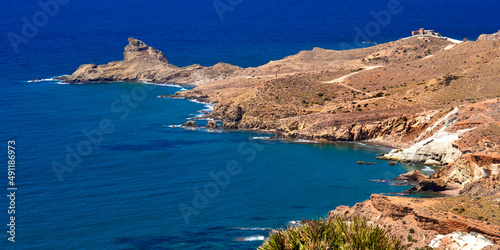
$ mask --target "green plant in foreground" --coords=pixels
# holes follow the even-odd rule
[[[351,221],[344,221],[340,216],[332,219],[308,221],[304,224],[296,227],[290,227],[286,229],[282,229],[274,230],[270,235],[258,249],[261,250],[268,250],[319,249],[404,249],[404,247],[399,239],[391,235],[385,230],[373,224],[368,223],[366,219],[355,218]]]

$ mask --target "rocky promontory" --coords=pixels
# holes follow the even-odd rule
[[[124,50],[124,60],[112,62],[104,65],[89,64],[81,65],[72,75],[59,77],[58,79],[68,83],[114,82],[119,81],[139,82],[143,81],[157,83],[170,83],[189,84],[194,85],[203,82],[210,81],[232,77],[239,74],[243,68],[224,63],[219,63],[210,67],[203,67],[200,65],[192,65],[184,67],[178,67],[169,63],[165,55],[160,51],[147,45],[143,42],[134,38],[128,38],[129,43]]]

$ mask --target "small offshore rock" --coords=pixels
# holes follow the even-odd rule
[[[188,121],[183,124],[181,125],[184,127],[198,127],[198,126],[195,121]]]
[[[418,182],[426,178],[426,176],[419,171],[417,170],[416,170],[403,174],[400,175],[395,178],[394,179],[394,180],[401,181],[405,180],[408,181]]]
[[[218,127],[217,123],[214,121],[209,121],[205,127],[205,128],[210,129],[217,129]]]
[[[390,160],[389,165],[396,165],[400,162],[396,161],[391,161]]]
[[[357,161],[357,164],[368,165],[376,165],[377,163],[366,162],[362,161]]]

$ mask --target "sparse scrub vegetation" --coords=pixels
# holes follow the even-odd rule
[[[439,82],[440,84],[445,86],[449,86],[453,80],[456,80],[460,78],[459,76],[455,76],[450,74],[446,74],[448,75],[445,75],[441,81]]]
[[[281,250],[304,249],[404,249],[404,247],[399,239],[391,235],[385,230],[375,225],[368,223],[366,219],[355,218],[349,222],[345,222],[339,216],[330,220],[320,220],[308,221],[303,225],[273,231],[270,235],[259,248],[259,250]]]

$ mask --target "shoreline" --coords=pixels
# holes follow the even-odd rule
[[[339,141],[317,140],[309,140],[305,138],[292,138],[284,137],[279,133],[275,131],[271,131],[256,129],[244,129],[246,128],[230,129],[218,128],[219,130],[234,131],[243,131],[267,134],[271,134],[275,139],[280,140],[294,142],[300,140],[304,141],[308,141],[312,143],[324,144],[345,143],[352,143],[373,145],[374,148],[387,149],[383,151],[385,151],[400,148],[394,145],[390,142],[378,141],[367,140],[349,141]],[[159,98],[182,99],[205,105],[210,105],[214,106],[218,104],[216,103],[208,102],[203,99],[194,98],[192,99],[184,97],[180,97],[172,95],[161,95],[157,97]],[[201,120],[214,121],[222,123],[224,121],[211,118],[204,118],[205,115],[209,115],[211,113],[203,113],[203,117],[197,117],[187,118],[190,120]],[[197,111],[199,112],[204,110],[204,109]]]

